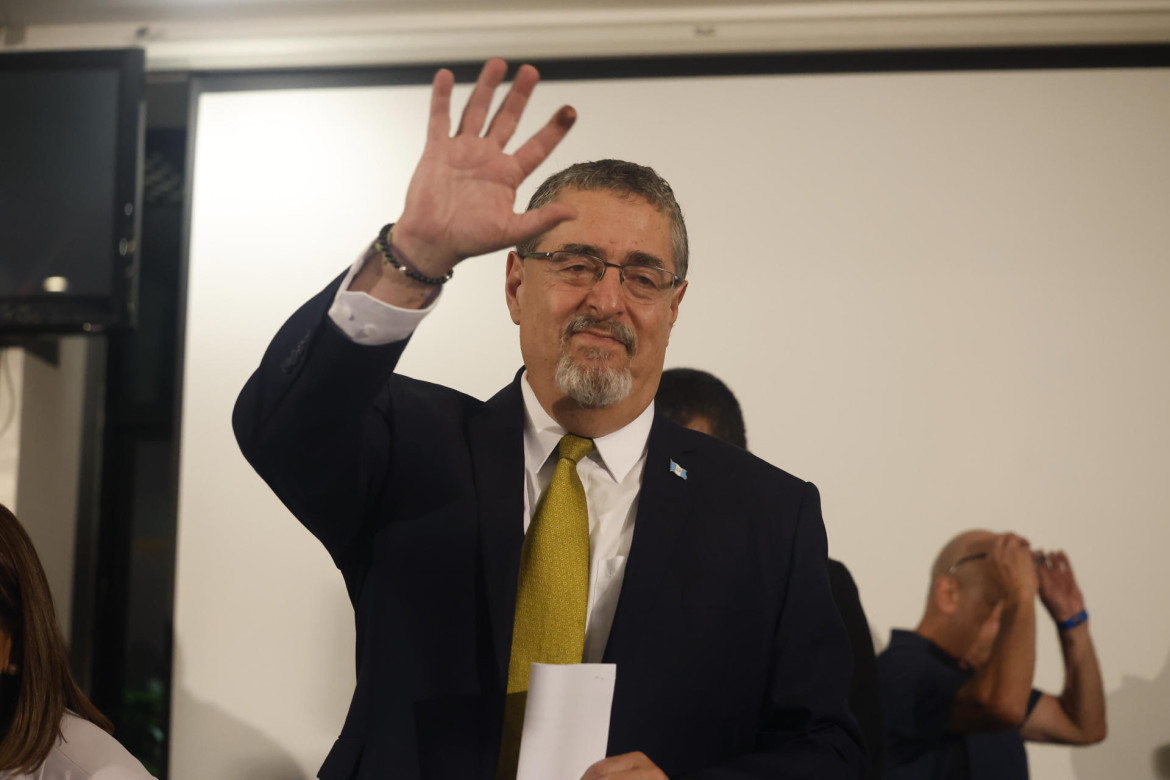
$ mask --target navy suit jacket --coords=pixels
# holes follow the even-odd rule
[[[324,544],[343,575],[356,613],[357,679],[346,723],[319,773],[321,780],[408,778],[492,779],[498,751],[523,529],[523,404],[517,380],[487,402],[393,373],[405,343],[367,347],[352,342],[326,317],[338,279],[285,323],[237,401],[233,421],[242,452],[296,517]],[[863,748],[846,704],[850,675],[850,648],[828,588],[824,531],[816,487],[711,438],[654,416],[631,550],[604,661],[618,665],[608,754],[641,750],[671,778],[857,778],[863,770]],[[671,460],[687,470],[685,479],[670,471]]]

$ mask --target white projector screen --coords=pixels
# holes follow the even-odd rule
[[[1170,777],[1170,586],[1166,574],[1170,532],[1170,68],[791,75],[554,81],[539,86],[516,139],[525,138],[563,102],[579,109],[578,126],[520,193],[521,206],[541,178],[574,161],[616,156],[652,165],[675,186],[693,240],[690,281],[666,364],[707,369],[725,380],[742,401],[752,451],[821,487],[832,555],[849,565],[880,649],[892,627],[913,627],[921,614],[931,559],[947,538],[967,527],[1017,530],[1042,547],[1067,549],[1085,591],[1110,703],[1110,737],[1093,749],[1029,748],[1033,776],[1054,779]],[[342,724],[354,680],[352,614],[341,578],[317,543],[285,510],[239,455],[229,426],[233,400],[283,319],[357,257],[382,224],[396,218],[424,137],[427,86],[203,92],[198,104],[184,376],[171,777],[175,780],[295,780],[312,778]],[[504,307],[502,253],[462,264],[401,361],[401,371],[486,398],[510,380],[520,363],[517,335]],[[1054,631],[1041,615],[1036,683],[1058,693],[1063,673]]]

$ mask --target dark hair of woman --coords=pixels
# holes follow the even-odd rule
[[[11,511],[0,504],[0,631],[12,641],[10,665],[0,671],[0,771],[33,773],[45,760],[61,735],[61,721],[67,709],[112,734],[112,725],[79,689],[70,672],[65,645],[58,628],[49,585],[30,538]]]

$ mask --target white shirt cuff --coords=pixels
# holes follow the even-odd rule
[[[354,277],[365,263],[364,251],[352,266],[342,281],[328,314],[334,323],[355,343],[374,346],[401,341],[409,337],[424,318],[435,306],[439,296],[424,309],[409,309],[395,306],[381,301],[364,292],[348,290]]]

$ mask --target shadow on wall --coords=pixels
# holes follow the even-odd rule
[[[1108,738],[1100,745],[1073,751],[1073,769],[1078,780],[1098,780],[1102,778],[1125,778],[1129,780],[1170,780],[1170,661],[1169,653],[1161,671],[1153,680],[1125,676],[1120,688],[1107,696]]]
[[[1154,754],[1155,776],[1159,778],[1170,778],[1170,744],[1163,744],[1156,749]]]
[[[185,688],[174,691],[176,711],[183,712],[183,729],[198,738],[178,741],[171,753],[170,772],[171,780],[201,780],[206,777],[221,780],[311,780],[303,770],[278,742],[251,725],[231,715],[221,708],[195,698]]]
[[[221,558],[215,562],[243,596],[243,604],[210,603],[190,597],[185,608],[219,609],[223,620],[184,635],[179,624],[173,649],[170,780],[311,780],[327,755],[345,719],[354,687],[355,634],[353,613],[344,584],[323,548],[313,545],[318,560],[307,563],[315,578],[318,567],[328,566],[328,576],[297,595],[297,620],[274,621],[267,592],[247,582],[256,572],[229,571]],[[202,684],[188,674],[186,659],[194,656],[221,664],[234,664],[231,689]],[[218,637],[230,635],[226,619],[242,617],[265,629],[249,633],[242,647],[225,649]],[[247,702],[259,705],[244,714],[233,702]],[[304,626],[310,626],[311,641],[304,641]],[[180,590],[179,603],[194,592]],[[285,575],[273,566],[277,577]],[[308,535],[297,527],[295,533]]]

